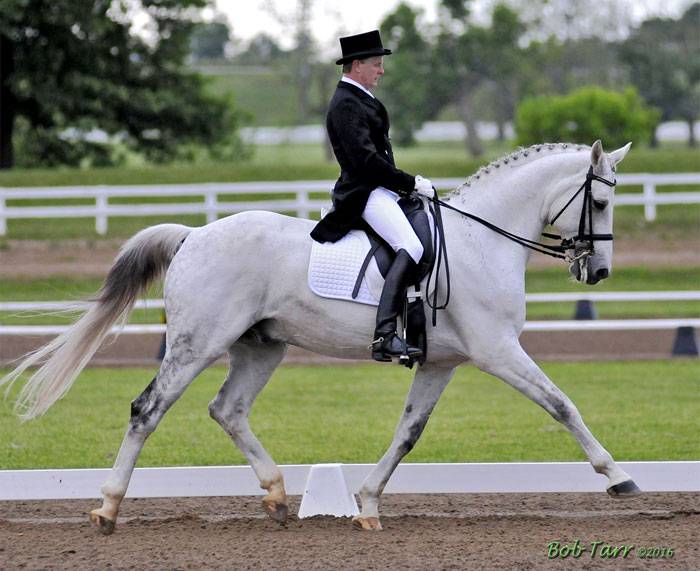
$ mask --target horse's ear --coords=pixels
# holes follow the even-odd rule
[[[594,168],[597,167],[603,155],[603,149],[602,144],[600,140],[596,140],[591,149],[591,163]]]
[[[624,159],[630,148],[632,143],[628,142],[626,145],[608,154],[609,159],[613,166],[617,165],[620,162]]]

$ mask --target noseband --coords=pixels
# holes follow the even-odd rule
[[[593,206],[592,187],[592,181],[595,180],[603,183],[610,187],[615,187],[616,180],[611,181],[594,174],[592,166],[590,166],[584,182],[572,197],[550,222],[553,225],[560,216],[570,205],[583,189],[584,193],[583,203],[580,216],[578,230],[578,234],[573,237],[566,239],[562,239],[557,235],[543,233],[544,236],[556,239],[561,239],[561,247],[567,250],[576,248],[576,244],[582,242],[586,243],[586,250],[569,261],[574,261],[578,259],[592,255],[594,251],[594,241],[613,241],[613,234],[595,234],[593,231],[593,223],[592,210]],[[588,221],[588,233],[584,232]]]

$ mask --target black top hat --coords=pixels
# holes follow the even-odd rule
[[[336,61],[337,65],[348,63],[356,59],[363,59],[374,56],[391,55],[391,50],[384,48],[378,30],[374,30],[364,33],[340,38],[340,42],[342,51],[342,57]]]

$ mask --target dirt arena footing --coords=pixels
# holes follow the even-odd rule
[[[606,494],[554,494],[386,495],[382,507],[383,532],[354,531],[349,518],[317,517],[301,520],[291,517],[286,527],[280,527],[261,513],[260,498],[240,497],[125,500],[115,534],[103,537],[90,527],[86,514],[98,504],[97,500],[0,502],[0,568],[5,569],[302,569],[673,569],[694,570],[700,568],[700,493],[648,493],[626,501],[610,499]],[[291,497],[290,513],[297,513],[299,497]]]

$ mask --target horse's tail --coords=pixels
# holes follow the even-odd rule
[[[149,284],[164,273],[182,242],[193,229],[179,224],[162,224],[147,228],[139,232],[126,242],[118,255],[92,305],[69,329],[41,348],[28,354],[14,370],[0,380],[0,385],[9,383],[8,389],[30,367],[41,363],[40,368],[30,377],[22,388],[15,403],[14,410],[25,421],[45,413],[50,406],[67,392],[76,378],[98,349],[114,324],[125,322],[134,303],[139,295],[145,292]]]

